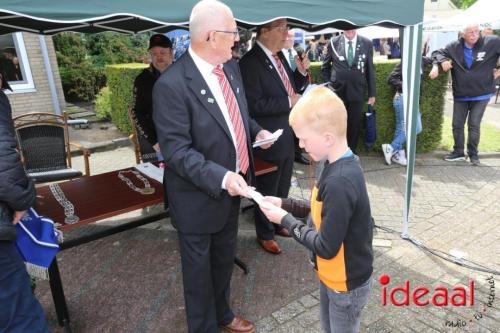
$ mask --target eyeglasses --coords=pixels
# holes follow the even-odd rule
[[[278,26],[268,26],[269,29],[277,29],[281,32],[288,32],[290,29],[290,27],[286,25],[280,25]]]
[[[231,34],[233,35],[233,39],[236,40],[236,39],[239,35],[239,31],[238,30],[234,31],[220,30],[213,30],[214,32],[225,33]],[[210,40],[210,36],[208,36],[207,39],[208,42]]]

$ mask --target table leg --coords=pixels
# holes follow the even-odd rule
[[[70,331],[69,324],[69,313],[67,307],[66,300],[64,294],[62,283],[56,257],[51,264],[49,268],[49,281],[52,295],[56,311],[58,321],[58,325],[66,327],[66,331]]]

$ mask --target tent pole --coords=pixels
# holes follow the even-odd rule
[[[44,35],[39,35],[39,41],[42,54],[47,75],[49,87],[51,94],[52,103],[54,107],[55,114],[61,115],[62,114],[60,106],[53,74],[51,65],[46,44],[45,37]]]
[[[407,147],[408,152],[407,157],[407,169],[403,218],[403,225],[402,238],[406,239],[409,238],[409,218],[413,180],[416,146],[416,127],[419,109],[420,83],[421,76],[420,73],[421,64],[422,24],[405,27],[403,66],[402,72],[403,76],[403,94],[406,119]]]

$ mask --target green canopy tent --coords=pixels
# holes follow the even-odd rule
[[[407,119],[408,149],[408,160],[402,235],[405,238],[409,237],[408,224],[415,156],[417,111],[419,107],[419,96],[423,10],[424,0],[253,0],[249,1],[237,0],[228,0],[224,3],[230,6],[240,27],[251,28],[277,18],[288,18],[291,26],[310,31],[315,31],[329,27],[344,29],[375,25],[404,28],[403,49],[403,89]],[[123,0],[119,1],[41,0],[2,0],[0,7],[0,34],[22,31],[46,35],[67,31],[94,33],[106,31],[114,31],[124,33],[140,33],[149,31],[162,32],[187,27],[191,9],[197,0]],[[41,40],[42,53],[45,46],[43,38]],[[50,66],[47,56],[46,66]],[[46,70],[51,73],[50,67]]]

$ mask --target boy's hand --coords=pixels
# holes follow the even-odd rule
[[[281,224],[281,221],[286,214],[287,216],[287,212],[281,208],[274,205],[268,205],[264,206],[260,206],[260,208],[266,217],[272,222],[276,224]]]
[[[277,207],[281,208],[282,204],[282,199],[278,197],[270,196],[265,196],[263,199],[263,201],[268,202],[272,204]]]

